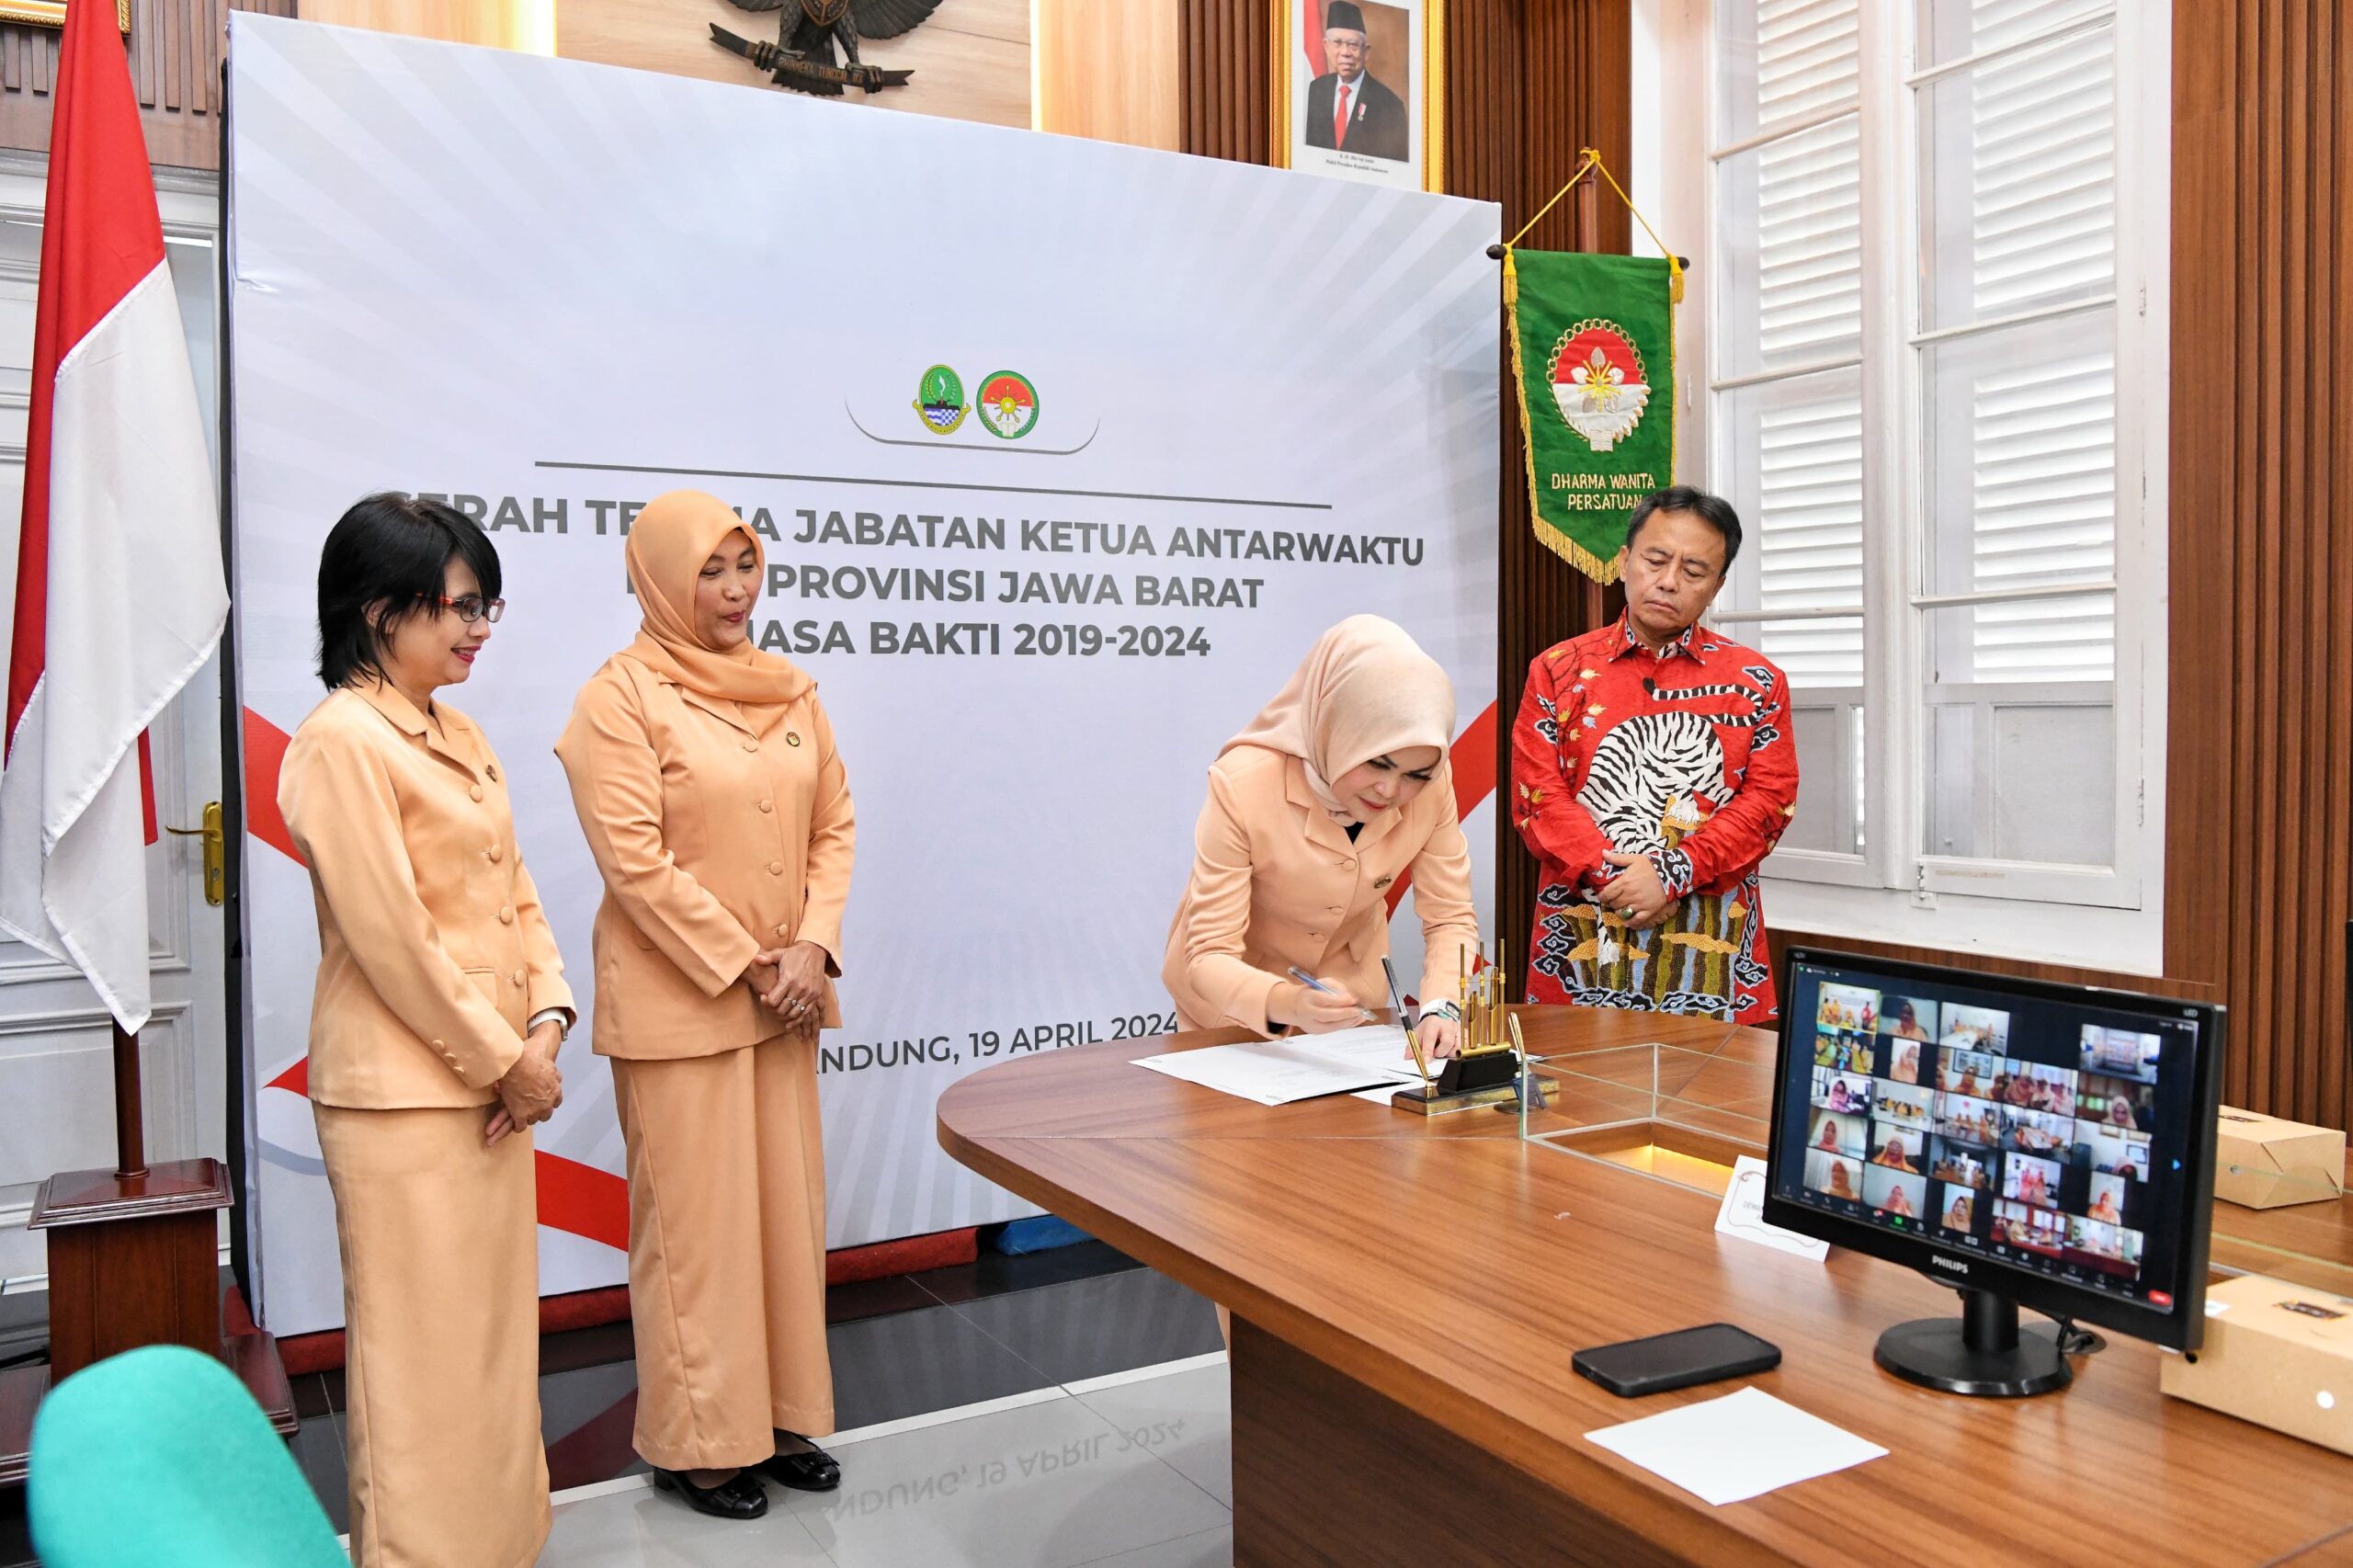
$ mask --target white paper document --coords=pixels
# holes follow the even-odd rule
[[[1380,1087],[1391,1088],[1420,1078],[1405,1054],[1404,1031],[1392,1025],[1372,1025],[1323,1035],[1234,1044],[1137,1059],[1133,1064],[1270,1107],[1324,1096]]]
[[[1884,1456],[1887,1450],[1752,1387],[1734,1393],[1586,1434],[1587,1439],[1715,1506],[1727,1505]]]
[[[1767,1165],[1763,1160],[1751,1156],[1739,1156],[1714,1227],[1718,1233],[1783,1250],[1819,1262],[1827,1257],[1828,1243],[1766,1223],[1761,1215],[1767,1178]]]
[[[1317,1056],[1355,1066],[1377,1066],[1389,1072],[1419,1077],[1406,1051],[1404,1030],[1393,1024],[1370,1024],[1319,1035],[1293,1037],[1282,1042]]]

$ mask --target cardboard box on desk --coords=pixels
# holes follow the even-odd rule
[[[2341,1197],[2347,1146],[2345,1132],[2222,1107],[2216,1149],[2215,1198],[2248,1208],[2266,1209],[2301,1202],[2328,1200]]]
[[[2353,1456],[2353,1301],[2268,1277],[2244,1276],[2210,1287],[2202,1349],[2161,1357],[2161,1390],[2165,1392],[2344,1453]]]

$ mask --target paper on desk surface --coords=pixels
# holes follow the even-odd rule
[[[1762,1159],[1741,1155],[1736,1161],[1733,1181],[1728,1187],[1715,1224],[1716,1232],[1782,1250],[1819,1262],[1827,1257],[1828,1243],[1766,1223],[1761,1211],[1767,1179],[1767,1165]]]
[[[1884,1456],[1888,1450],[1752,1387],[1721,1398],[1694,1403],[1586,1434],[1587,1439],[1715,1506],[1727,1505]]]
[[[1419,1082],[1419,1074],[1405,1056],[1404,1032],[1393,1025],[1370,1025],[1318,1036],[1304,1036],[1175,1052],[1135,1060],[1134,1064],[1269,1107],[1323,1096],[1371,1088],[1382,1095],[1406,1082]]]

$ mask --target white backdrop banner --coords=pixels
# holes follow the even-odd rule
[[[1457,199],[238,12],[233,17],[229,179],[237,657],[247,735],[245,915],[263,1309],[279,1335],[341,1322],[336,1243],[301,1068],[317,944],[311,892],[272,803],[284,738],[315,704],[315,569],[323,536],[353,499],[379,488],[444,496],[491,530],[509,606],[472,680],[446,696],[481,722],[509,772],[518,835],[586,1008],[590,922],[602,891],[551,749],[579,687],[635,630],[621,550],[636,508],[678,485],[715,491],[764,535],[771,569],[757,636],[814,674],[836,731],[859,819],[841,991],[847,1027],[824,1038],[822,1079],[833,1246],[924,1233],[1032,1211],[947,1159],[935,1143],[934,1102],[959,1075],[1024,1053],[1171,1027],[1158,971],[1211,759],[1335,619],[1366,610],[1401,621],[1453,675],[1466,732],[1456,751],[1481,907],[1490,907],[1498,477],[1498,209]],[[579,1028],[565,1051],[566,1106],[540,1133],[542,1290],[551,1294],[622,1280],[627,1209],[609,1078]],[[1394,921],[1402,952],[1419,953],[1410,896]]]

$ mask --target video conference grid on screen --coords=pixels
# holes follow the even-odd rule
[[[2119,1017],[2094,1008],[1921,983],[1893,983],[1799,965],[1784,1004],[1790,1011],[1794,1057],[1807,1092],[1787,1096],[1783,1149],[1802,1148],[1802,1170],[1786,1156],[1775,1177],[1786,1199],[1982,1254],[2170,1312],[2174,1301],[2160,1283],[2172,1278],[2179,1184],[2154,1181],[2187,1156],[2195,1025]]]

